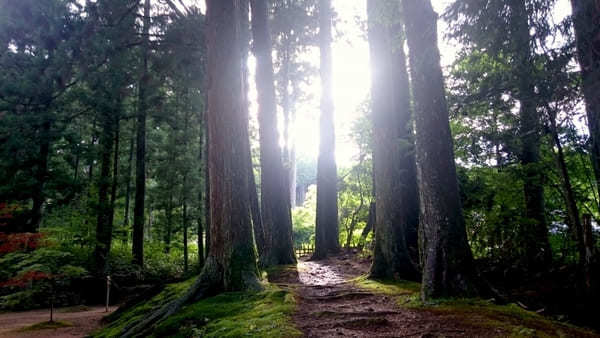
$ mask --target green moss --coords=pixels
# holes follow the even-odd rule
[[[192,278],[183,282],[167,285],[163,291],[149,300],[150,301],[143,302],[122,313],[119,318],[114,320],[107,326],[92,336],[96,337],[113,337],[118,336],[123,329],[131,323],[139,320],[166,304],[180,296],[192,285],[196,278]]]
[[[191,337],[195,336],[210,337],[236,337],[240,336],[263,337],[288,337],[301,336],[300,332],[293,325],[290,318],[295,306],[295,301],[292,295],[273,286],[269,285],[263,292],[239,292],[225,293],[201,301],[186,307],[160,324],[153,333],[156,337],[170,336],[175,337]]]
[[[295,304],[294,297],[289,293],[267,283],[264,291],[256,292],[240,292],[224,293],[195,303],[187,306],[157,325],[153,332],[154,337],[214,337],[233,336],[278,337],[283,336],[292,337],[302,335],[291,323],[291,315],[294,310]],[[143,318],[153,311],[184,293],[195,279],[191,279],[181,283],[168,285],[163,291],[148,301],[137,305],[125,312],[116,320],[94,335],[94,337],[115,337],[128,325]]]
[[[365,277],[359,277],[353,281],[357,287],[377,293],[385,294],[395,299],[399,306],[417,311],[425,311],[435,315],[446,316],[451,320],[463,323],[468,326],[481,328],[498,329],[513,337],[567,337],[574,336],[583,337],[597,337],[594,332],[563,323],[557,322],[530,311],[524,309],[515,304],[503,305],[497,305],[481,299],[440,299],[424,302],[420,298],[420,285],[417,283],[404,281],[372,280]]]
[[[22,332],[34,331],[50,329],[56,329],[73,326],[74,325],[70,323],[65,321],[46,321],[48,322],[43,322],[35,324],[22,328],[17,331]]]

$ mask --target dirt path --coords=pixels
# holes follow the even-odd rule
[[[49,329],[26,331],[19,331],[19,330],[37,323],[46,322],[49,318],[49,314],[48,310],[36,310],[20,312],[0,313],[0,337],[84,337],[100,327],[102,317],[106,315],[105,308],[101,306],[94,307],[79,307],[63,308],[55,310],[54,319],[57,321],[69,322],[72,326],[65,327],[54,329]],[[110,307],[108,311],[113,312],[117,307]]]
[[[335,336],[360,337],[448,337],[475,336],[486,337],[502,335],[502,331],[493,331],[460,323],[449,316],[436,315],[428,312],[401,308],[388,296],[374,293],[357,288],[350,280],[366,273],[369,266],[346,254],[321,261],[312,261],[300,260],[297,275],[289,271],[276,278],[275,282],[293,291],[299,302],[294,320],[298,328],[308,337],[331,337]]]

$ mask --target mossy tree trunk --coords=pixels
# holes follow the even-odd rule
[[[375,237],[374,257],[370,275],[376,278],[399,278],[409,280],[418,280],[420,276],[417,233],[419,211],[413,136],[411,116],[409,83],[404,50],[404,41],[400,13],[399,3],[391,0],[367,0],[368,28],[372,74],[371,106],[373,123],[374,149],[373,153],[375,184],[378,188],[375,194],[377,231]]]
[[[271,43],[268,23],[267,0],[252,0],[252,29],[254,41],[254,53],[257,59],[256,82],[259,109],[258,113],[260,140],[261,188],[261,212],[265,236],[266,248],[266,257],[262,260],[265,265],[292,264],[296,262],[293,248],[292,235],[292,224],[288,186],[286,177],[287,173],[283,166],[281,151],[279,147],[279,136],[277,132],[277,118]]]
[[[323,259],[330,253],[335,253],[340,251],[339,240],[338,207],[337,194],[337,169],[335,159],[335,144],[334,111],[332,92],[332,54],[331,45],[332,35],[331,31],[332,21],[332,15],[331,0],[319,0],[319,27],[321,91],[320,140],[317,168],[317,197],[315,243],[315,250],[312,259]]]
[[[437,16],[432,7],[430,0],[402,0],[403,20],[406,26],[406,34],[410,52],[409,56],[414,103],[414,109],[416,133],[416,152],[419,183],[420,209],[420,233],[422,269],[422,299],[455,296],[471,296],[476,294],[475,278],[472,254],[468,245],[458,188],[452,138],[449,123],[448,111],[440,62],[440,55],[437,43]],[[377,184],[377,190],[383,188]]]

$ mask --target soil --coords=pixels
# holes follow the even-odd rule
[[[0,313],[0,337],[52,337],[82,337],[87,335],[100,328],[102,317],[108,314],[103,306],[85,307],[77,306],[79,307],[59,308],[54,311],[54,321],[68,322],[71,326],[52,329],[48,329],[21,331],[20,330],[35,324],[45,322],[49,320],[49,309],[4,313]],[[110,307],[109,312],[115,311],[116,307]]]
[[[403,308],[397,305],[395,301],[386,295],[376,294],[357,287],[351,280],[368,272],[369,261],[357,259],[351,254],[345,254],[318,261],[310,261],[302,258],[298,263],[298,271],[286,270],[274,277],[271,281],[293,292],[299,302],[294,318],[295,325],[308,337],[425,337],[482,337],[505,336],[509,334],[499,329],[473,326],[459,321],[451,315],[437,314],[421,310]]]

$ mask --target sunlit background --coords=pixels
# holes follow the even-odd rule
[[[363,113],[361,109],[369,96],[370,84],[369,46],[364,29],[366,25],[366,0],[332,0],[332,4],[337,15],[334,25],[333,60],[333,89],[335,110],[336,144],[336,159],[339,167],[347,167],[355,160],[358,150],[349,137],[351,124]],[[295,141],[298,158],[316,159],[318,155],[319,133],[318,123],[320,90],[320,82],[317,74],[310,82],[311,86],[307,88],[308,94],[312,99],[299,106],[295,123],[291,126],[290,135]],[[438,44],[440,49],[442,66],[446,68],[452,64],[460,47],[444,38],[443,34],[446,24],[441,19],[438,23],[439,40]],[[571,7],[568,0],[558,0],[552,18],[557,22],[571,14]],[[255,117],[257,108],[256,101],[256,90],[251,80],[250,85],[250,113]],[[440,14],[454,0],[432,0],[435,11]],[[320,56],[316,48],[304,57],[318,68]],[[206,3],[202,0],[188,0],[189,3],[197,4],[204,10]],[[250,56],[249,65],[251,77],[254,73],[255,61]]]

